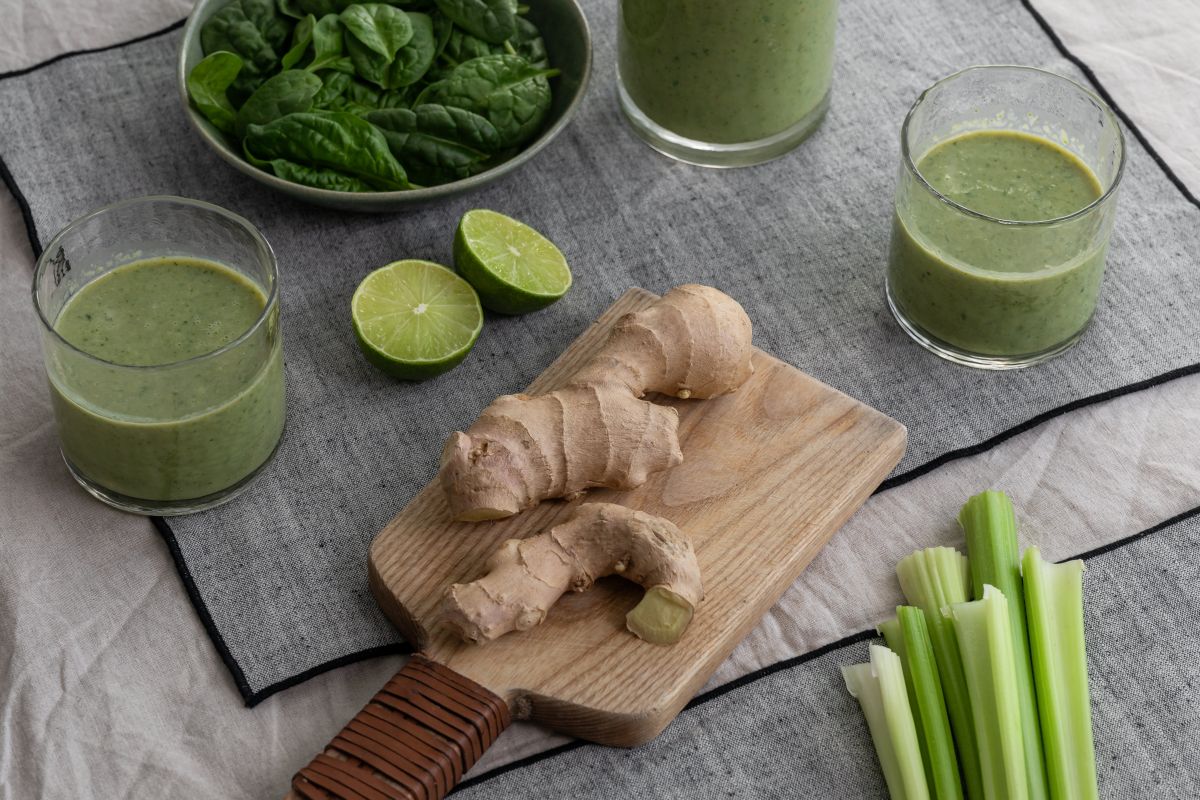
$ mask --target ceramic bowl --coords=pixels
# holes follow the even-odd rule
[[[561,70],[561,75],[552,79],[553,103],[541,133],[514,157],[477,175],[442,185],[403,191],[343,192],[309,187],[286,181],[251,165],[242,157],[240,149],[192,107],[188,100],[185,80],[192,67],[203,57],[200,41],[200,29],[210,16],[231,0],[198,0],[184,28],[177,64],[177,80],[180,99],[192,126],[204,143],[229,165],[258,182],[298,199],[327,207],[364,212],[394,212],[412,206],[472,191],[506,176],[537,156],[569,123],[583,98],[591,72],[592,50],[590,33],[585,16],[577,0],[525,0],[529,6],[528,17],[539,29],[545,41],[551,65]]]

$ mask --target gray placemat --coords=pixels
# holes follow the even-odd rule
[[[249,703],[339,661],[396,646],[395,632],[377,610],[365,581],[365,552],[372,537],[432,475],[446,432],[466,426],[495,395],[522,389],[594,317],[632,284],[660,292],[686,280],[715,284],[739,298],[756,322],[756,344],[907,424],[910,448],[892,481],[902,480],[938,460],[984,445],[1065,407],[1193,366],[1200,360],[1200,304],[1180,301],[1199,290],[1200,215],[1133,138],[1106,283],[1095,324],[1080,346],[1051,364],[1016,373],[983,373],[944,363],[908,342],[885,310],[882,290],[901,118],[919,91],[944,74],[971,63],[1024,63],[1078,75],[1017,0],[967,6],[947,0],[847,0],[841,9],[834,104],[825,126],[798,151],[774,163],[746,170],[708,171],[667,161],[635,139],[616,111],[614,81],[615,2],[586,2],[596,42],[596,77],[578,118],[557,142],[515,176],[469,197],[392,216],[357,216],[304,206],[268,191],[223,165],[186,126],[173,81],[177,31],[102,53],[80,55],[0,82],[0,152],[42,242],[69,220],[98,205],[134,195],[166,193],[202,198],[236,210],[261,227],[280,257],[289,403],[289,427],[278,460],[251,492],[226,507],[161,526],[199,611]],[[405,256],[449,262],[452,231],[459,214],[471,207],[491,207],[526,220],[558,241],[574,268],[577,285],[565,299],[542,313],[522,318],[490,318],[476,349],[462,367],[419,386],[392,382],[360,358],[349,325],[348,301],[357,282],[374,267]]]
[[[803,657],[746,685],[702,697],[651,743],[631,751],[583,744],[487,774],[457,795],[467,800],[548,797],[591,798],[642,797],[695,800],[738,798],[888,798],[862,712],[846,690],[839,668],[867,660],[868,635],[810,657]],[[1200,566],[1194,556],[1200,546],[1200,508],[1180,521],[1085,558],[1085,619],[1093,726],[1101,798],[1200,798],[1200,757],[1194,744],[1200,736],[1195,700],[1200,674],[1196,630],[1200,623]]]

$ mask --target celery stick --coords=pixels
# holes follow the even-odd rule
[[[843,667],[842,671],[849,693],[858,700],[865,716],[890,795],[892,800],[929,800],[930,796],[917,740],[917,734],[899,657],[886,647],[871,645],[869,663]]]
[[[969,582],[967,560],[960,552],[948,547],[936,547],[914,552],[899,562],[896,569],[903,592],[909,603],[922,609],[925,615],[959,761],[966,796],[971,800],[985,800],[980,763],[970,699],[953,624],[945,615],[945,610],[953,604],[967,602]]]
[[[985,798],[989,800],[1029,800],[1028,778],[1024,751],[1008,601],[1001,591],[990,585],[984,585],[982,599],[950,606],[973,712]]]
[[[938,800],[962,800],[963,795],[946,706],[925,614],[921,609],[911,606],[900,606],[897,611],[903,642],[901,656],[905,668],[904,673],[914,711],[922,752],[932,796]]]
[[[994,586],[1004,594],[1008,601],[1024,752],[1030,800],[1046,800],[1049,796],[1037,704],[1030,657],[1017,538],[1017,524],[1011,500],[1002,491],[986,491],[969,499],[959,512],[959,521],[965,531],[972,583],[972,598],[981,599],[985,584]]]
[[[1057,564],[1045,562],[1035,546],[1025,550],[1023,562],[1025,601],[1027,607],[1033,664],[1051,797],[1055,800],[1097,800],[1098,792],[1089,702],[1083,615],[1082,582],[1083,562],[1078,560]]]

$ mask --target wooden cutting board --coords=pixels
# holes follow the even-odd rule
[[[439,603],[448,584],[479,578],[489,555],[506,539],[534,535],[566,518],[572,505],[554,500],[509,519],[486,523],[450,522],[440,485],[431,482],[376,538],[370,550],[370,584],[383,610],[428,661],[417,685],[403,682],[404,671],[376,699],[409,722],[425,713],[401,701],[428,686],[448,688],[456,675],[491,693],[492,708],[475,701],[488,692],[463,690],[456,700],[430,700],[430,708],[449,709],[454,722],[477,717],[466,729],[482,746],[463,740],[462,753],[484,748],[512,714],[568,734],[608,745],[633,746],[655,737],[695,694],[838,529],[897,464],[905,449],[906,431],[900,423],[756,349],[753,378],[733,395],[706,401],[658,399],[679,409],[683,464],[630,491],[592,490],[586,500],[618,503],[668,518],[693,539],[707,593],[683,639],[672,647],[644,643],[625,629],[624,616],[637,602],[643,589],[616,578],[603,579],[591,591],[563,596],[541,626],[482,645],[467,644],[437,625]],[[616,302],[528,387],[529,394],[557,389],[602,346],[610,327],[621,315],[651,305],[658,297],[634,288]],[[473,759],[465,758],[444,770],[444,783],[453,784]],[[362,760],[335,741],[331,752],[344,760]],[[372,720],[384,729],[382,710]]]

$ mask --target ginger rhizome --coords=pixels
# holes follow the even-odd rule
[[[489,641],[514,630],[526,630],[542,622],[551,607],[566,591],[585,591],[600,577],[617,574],[648,589],[640,603],[627,616],[627,627],[642,639],[661,644],[672,644],[681,637],[703,595],[699,566],[691,542],[672,522],[657,516],[609,503],[586,503],[579,505],[568,520],[532,537],[508,540],[488,559],[486,575],[470,583],[450,585],[443,603],[443,619],[465,639],[477,643]]]
[[[675,288],[651,306],[618,319],[603,349],[575,373],[566,387],[544,395],[508,395],[496,399],[467,431],[452,433],[443,451],[440,477],[452,517],[461,521],[481,521],[511,516],[548,498],[571,497],[593,486],[627,490],[643,484],[650,474],[681,464],[677,410],[640,399],[648,393],[705,400],[738,389],[752,375],[752,326],[738,302],[710,286],[686,285]]]

